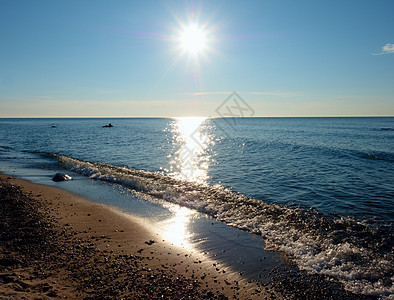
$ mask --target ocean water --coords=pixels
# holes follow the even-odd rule
[[[278,251],[287,257],[302,270],[328,276],[356,294],[374,295],[389,299],[394,297],[393,277],[394,271],[393,231],[394,207],[394,117],[376,118],[238,118],[216,119],[193,118],[69,119],[0,119],[0,168],[10,162],[24,168],[72,171],[94,181],[114,183],[153,202],[190,208],[212,217],[225,224],[263,238],[267,250]],[[111,121],[113,128],[102,128]]]

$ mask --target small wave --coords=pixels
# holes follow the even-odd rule
[[[0,149],[13,150],[14,150],[14,148],[7,146],[0,146]]]
[[[377,151],[371,152],[367,152],[356,150],[335,150],[336,153],[337,151],[337,155],[341,156],[345,155],[354,157],[359,158],[373,160],[385,161],[390,162],[394,162],[394,154],[389,152]]]
[[[364,153],[360,152],[360,157],[368,159],[376,160],[380,160],[392,162],[394,161],[394,157],[392,154],[388,153],[380,152],[382,153]]]
[[[330,218],[319,214],[316,210],[270,204],[229,190],[219,185],[210,186],[177,179],[158,173],[116,166],[108,164],[88,162],[62,155],[54,154],[48,155],[56,158],[63,167],[95,179],[117,183],[166,201],[201,211],[236,228],[260,235],[265,239],[267,250],[282,251],[303,270],[328,276],[341,282],[347,290],[358,294],[375,295],[383,297],[390,297],[394,292],[392,278],[394,261],[393,246],[393,227],[391,223],[382,224],[362,222],[349,218],[338,216]]]

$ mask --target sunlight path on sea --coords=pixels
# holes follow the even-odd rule
[[[182,117],[173,119],[168,130],[172,135],[172,143],[173,153],[169,155],[170,175],[176,178],[193,182],[206,184],[208,179],[208,170],[210,158],[206,151],[212,140],[208,134],[202,130],[202,125],[206,118],[202,117]],[[190,223],[192,219],[196,217],[196,212],[187,208],[172,204],[164,205],[169,211],[173,213],[173,217],[162,222],[160,227],[163,230],[162,235],[172,243],[187,248],[194,246],[190,243],[192,234],[190,230]]]
[[[186,117],[174,119],[170,126],[170,130],[173,136],[172,140],[174,152],[169,156],[170,162],[170,174],[176,178],[201,183],[207,183],[208,177],[208,170],[210,158],[209,154],[206,151],[209,145],[213,143],[213,138],[202,129],[202,125],[206,118],[202,117]]]

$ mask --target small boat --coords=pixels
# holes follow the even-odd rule
[[[102,126],[106,128],[109,127],[114,127],[110,122],[108,125],[107,125]]]

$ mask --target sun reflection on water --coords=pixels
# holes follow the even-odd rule
[[[171,243],[178,246],[182,246],[188,249],[193,247],[189,241],[192,234],[189,230],[188,226],[191,220],[197,213],[197,212],[187,208],[176,205],[169,205],[168,209],[175,215],[172,218],[164,221],[160,224],[163,231],[162,233],[163,237]]]
[[[170,173],[177,178],[202,183],[206,183],[208,178],[208,169],[210,157],[207,151],[208,146],[212,143],[212,138],[202,129],[202,125],[206,119],[205,117],[186,117],[174,119],[171,125],[171,131],[173,134],[173,139],[174,153],[171,157],[170,166]]]

